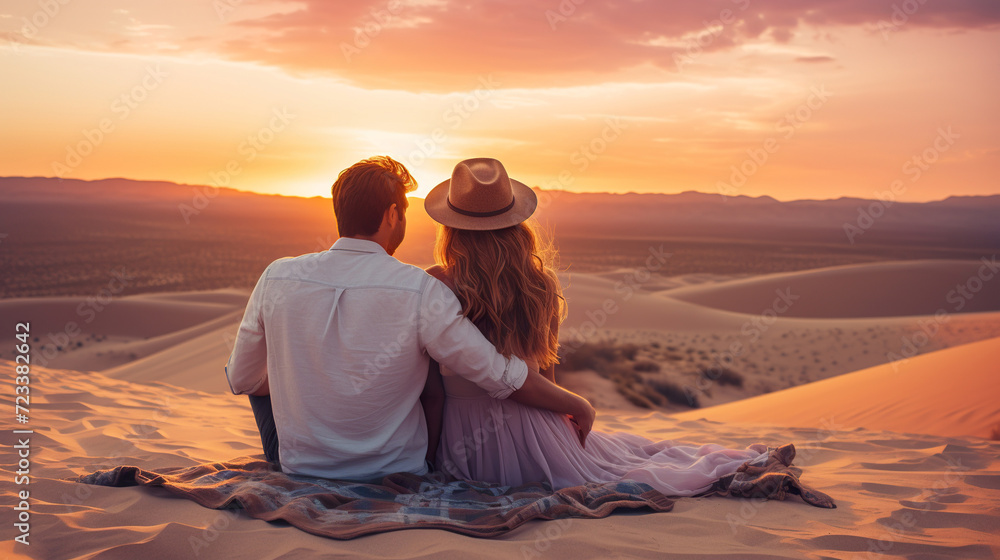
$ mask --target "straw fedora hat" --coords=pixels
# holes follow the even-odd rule
[[[495,230],[517,225],[532,215],[537,205],[537,196],[527,185],[510,178],[500,161],[490,158],[474,158],[461,161],[455,166],[451,178],[437,185],[427,196],[424,203],[428,215],[440,224],[458,229],[471,230]]]

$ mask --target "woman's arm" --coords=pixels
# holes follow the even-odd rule
[[[440,439],[442,426],[445,395],[439,364],[431,358],[426,383],[420,398],[421,404],[423,408],[428,432],[428,442],[426,459],[431,465],[436,465],[436,457]]]
[[[556,383],[554,371],[555,367],[554,363],[547,368],[539,371],[540,374],[551,382]]]
[[[570,416],[579,437],[581,445],[585,447],[585,441],[592,428],[596,415],[596,411],[587,400],[552,383],[537,373],[529,372],[522,386],[510,395],[510,399],[525,405],[548,410]]]

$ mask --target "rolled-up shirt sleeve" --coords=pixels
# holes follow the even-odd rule
[[[461,305],[452,291],[437,279],[428,276],[421,293],[417,327],[421,345],[431,357],[457,374],[475,383],[495,398],[504,399],[522,386],[529,371],[524,361],[515,356],[508,359],[498,353],[493,344],[485,338],[476,326],[461,314]]]
[[[225,369],[227,378],[231,391],[235,394],[249,394],[257,390],[267,378],[267,355],[263,319],[264,295],[267,276],[270,266],[261,276],[250,297],[236,337],[233,349]]]

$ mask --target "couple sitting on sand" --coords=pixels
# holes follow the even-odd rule
[[[426,212],[441,225],[435,249],[438,265],[424,271],[392,257],[405,236],[407,197],[417,186],[405,167],[388,157],[374,157],[342,171],[331,191],[340,238],[327,251],[277,260],[267,267],[252,292],[226,371],[232,392],[249,395],[267,460],[279,462],[284,473],[373,482],[395,471],[422,475],[435,468],[457,478],[513,485],[544,481],[556,489],[588,483],[628,479],[644,482],[669,496],[692,496],[706,491],[721,478],[768,459],[767,448],[759,444],[743,450],[652,441],[634,434],[590,432],[596,412],[587,400],[554,384],[559,326],[567,308],[547,250],[529,219],[536,207],[536,194],[524,184],[509,178],[501,162],[486,157],[462,161],[425,199]]]

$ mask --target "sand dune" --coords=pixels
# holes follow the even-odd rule
[[[0,301],[0,320],[8,324],[25,320],[30,321],[36,362],[43,365],[80,371],[105,371],[175,347],[179,344],[212,331],[222,330],[234,336],[249,294],[244,290],[216,290],[211,291],[147,294],[119,297],[112,294],[106,297],[52,297],[9,299]]]
[[[246,397],[231,395],[222,372],[253,281],[271,258],[327,248],[334,240],[329,200],[266,196],[222,189],[203,214],[181,216],[177,204],[189,204],[194,186],[163,183],[10,178],[0,181],[0,218],[19,239],[6,247],[2,295],[92,294],[88,296],[0,299],[0,324],[31,321],[33,335],[30,419],[31,438],[31,548],[0,542],[0,554],[52,560],[199,558],[610,558],[967,559],[1000,557],[1000,442],[984,439],[1000,421],[1000,284],[991,257],[1000,240],[996,211],[1000,197],[978,197],[923,204],[900,203],[850,248],[841,228],[868,200],[790,202],[688,193],[674,196],[546,193],[537,218],[555,230],[569,273],[561,275],[571,311],[561,333],[565,345],[604,340],[637,345],[636,358],[660,370],[642,374],[695,389],[703,406],[730,403],[692,411],[636,411],[608,378],[585,372],[568,377],[565,384],[586,393],[600,407],[596,430],[637,432],[650,438],[738,446],[794,442],[806,481],[837,499],[838,510],[812,509],[799,501],[767,502],[713,498],[680,500],[672,513],[615,515],[605,519],[531,523],[498,540],[481,541],[437,530],[407,531],[336,543],[284,525],[250,519],[238,511],[213,511],[157,491],[86,486],[71,482],[78,475],[123,464],[160,468],[260,455],[260,441]],[[435,227],[415,200],[400,257],[407,262],[428,263]],[[700,370],[724,363],[743,380],[739,386],[706,381]],[[657,272],[639,269],[657,247],[673,254]],[[122,263],[133,266],[126,297],[113,289]],[[0,477],[14,481],[18,457],[8,452],[0,463]],[[11,345],[0,347],[0,370],[13,370]],[[0,486],[3,503],[16,504],[13,484]],[[0,404],[12,414],[13,390],[0,394]],[[914,357],[896,367],[886,363],[901,355]],[[968,259],[875,262],[899,258]],[[746,274],[811,269],[749,278]],[[151,294],[157,289],[202,290]]]
[[[664,296],[713,308],[746,313],[757,313],[778,304],[781,316],[809,318],[854,318],[911,316],[961,312],[966,313],[1000,310],[1000,268],[993,257],[979,261],[911,261],[842,266],[801,272],[774,274],[713,284],[684,287],[662,292]]]
[[[226,558],[240,557],[269,559],[331,555],[364,558],[504,558],[571,557],[575,558],[840,559],[868,558],[870,550],[891,558],[992,558],[1000,549],[1000,460],[1000,444],[979,439],[832,428],[762,428],[745,424],[672,418],[660,413],[642,415],[602,410],[596,428],[608,431],[627,430],[653,438],[718,443],[738,448],[757,441],[770,443],[795,442],[807,481],[838,499],[838,510],[817,510],[796,500],[769,502],[716,498],[680,500],[671,513],[615,515],[606,519],[533,522],[498,540],[482,541],[436,530],[418,530],[371,536],[347,542],[329,541],[281,524],[250,519],[239,511],[216,511],[152,490],[82,486],[66,479],[121,463],[148,467],[179,466],[260,454],[253,420],[244,398],[117,380],[100,374],[36,368],[31,386],[38,389],[32,410],[32,546],[15,549],[10,539],[0,544],[3,554],[25,551],[39,559]],[[934,403],[936,387],[916,384],[925,402]],[[13,480],[14,462],[4,458],[0,476]],[[12,484],[0,489],[4,503],[13,503]],[[12,408],[12,396],[1,395],[0,403]],[[850,412],[851,400],[845,401],[844,412]],[[889,419],[893,409],[881,411]]]
[[[987,283],[962,311],[937,314],[926,302],[928,293],[944,296],[947,285],[979,270],[974,261],[921,261],[900,263],[880,263],[740,279],[708,275],[658,278],[633,269],[597,275],[574,273],[561,275],[570,312],[561,330],[561,340],[569,351],[585,343],[604,341],[639,346],[638,360],[657,364],[660,372],[643,374],[648,381],[665,380],[693,391],[701,406],[712,406],[792,387],[968,343],[1000,336],[1000,311],[967,312],[975,300],[985,307],[1000,290],[1000,277],[995,285]],[[624,407],[631,406],[614,392],[613,383],[583,372],[564,377],[567,384],[605,406]],[[702,370],[725,367],[744,378],[740,387],[704,378]],[[790,302],[776,293],[790,286]],[[686,286],[659,292],[658,287],[670,284]],[[873,316],[893,312],[899,316]]]
[[[222,370],[228,359],[243,312],[239,311],[211,322],[205,326],[195,327],[171,335],[177,338],[184,338],[181,342],[120,366],[105,370],[101,373],[113,378],[139,382],[158,382],[210,393],[227,393],[231,391]],[[160,343],[171,334],[149,341]],[[196,329],[199,334],[191,336]]]
[[[749,349],[734,362],[747,379],[744,388],[712,386],[705,391],[705,404],[727,400],[733,404],[681,413],[635,413],[607,379],[583,375],[574,380],[600,397],[597,430],[634,432],[654,438],[742,447],[754,442],[796,444],[806,480],[839,501],[837,510],[815,510],[796,500],[763,503],[719,498],[681,500],[670,514],[616,515],[606,519],[533,522],[501,539],[487,542],[433,530],[377,535],[347,542],[331,542],[287,526],[250,519],[241,513],[210,510],[151,490],[81,486],[66,479],[113,465],[180,466],[259,454],[259,440],[246,398],[229,394],[222,370],[248,294],[240,289],[117,297],[86,323],[76,309],[86,298],[50,298],[0,301],[0,317],[8,322],[30,314],[36,352],[71,321],[80,322],[81,332],[45,366],[33,366],[31,419],[32,437],[32,557],[49,559],[290,557],[329,554],[366,558],[442,557],[761,558],[941,558],[994,558],[1000,551],[1000,443],[983,439],[1000,419],[996,362],[1000,356],[1000,312],[952,313],[896,372],[887,357],[926,325],[927,316],[845,317],[858,282],[895,277],[894,267],[868,265],[844,272],[830,269],[795,276],[802,287],[827,285],[828,290],[802,291],[803,317],[783,316],[761,322],[772,301],[754,300],[788,278],[737,279],[709,276],[639,282],[635,270],[601,275],[573,274],[563,277],[572,312],[563,329],[563,341],[608,339],[641,344],[640,357],[664,364],[661,374],[690,382],[690,368],[708,364],[736,340]],[[968,270],[969,263],[921,263],[938,272],[878,312],[921,312],[901,302],[925,296]],[[743,397],[825,376],[830,379],[749,399]],[[725,309],[736,293],[754,303],[749,308]],[[5,458],[0,475],[12,480],[16,463]],[[7,504],[14,500],[9,484],[0,493]],[[686,285],[664,293],[651,291],[663,285]],[[9,354],[0,356],[0,368],[10,369]],[[12,409],[14,399],[8,393],[0,402]],[[15,552],[9,539],[0,551]],[[746,326],[759,336],[751,342]]]
[[[988,438],[996,431],[1000,433],[1000,337],[921,356],[894,364],[888,364],[737,402],[678,415],[685,419],[698,418],[727,423],[767,424],[818,428],[863,428],[868,430]]]
[[[29,317],[41,328],[32,328],[34,332],[64,332],[66,324],[71,323],[92,332],[101,332],[110,335],[125,335],[135,337],[153,337],[201,323],[244,307],[248,296],[244,291],[220,290],[208,292],[186,292],[166,294],[147,294],[119,297],[50,297],[7,299],[0,301],[0,318]]]
[[[692,385],[699,368],[712,366],[737,341],[745,347],[730,365],[747,379],[743,387],[715,386],[699,392],[702,406],[725,403],[886,363],[894,356],[920,354],[1000,335],[1000,312],[950,314],[942,323],[931,317],[830,318],[762,317],[774,302],[768,301],[753,313],[733,312],[666,296],[681,290],[653,293],[654,286],[679,282],[710,294],[749,281],[711,275],[647,278],[637,270],[623,269],[615,273],[597,274],[568,273],[561,276],[570,311],[560,336],[567,347],[605,339],[642,346],[641,357],[660,363],[664,377]],[[115,298],[103,303],[87,297],[29,298],[0,300],[0,320],[12,323],[20,317],[31,317],[36,359],[45,366],[80,371],[98,371],[115,378],[144,382],[165,382],[207,392],[228,392],[222,373],[249,293],[245,290],[222,290],[141,294]],[[583,380],[573,386],[606,406],[631,407],[602,380]],[[821,301],[849,307],[852,294],[842,290],[825,293]],[[852,275],[864,278],[877,275],[884,265],[875,264],[852,268]],[[179,367],[186,356],[197,357],[186,367]],[[78,329],[74,337],[66,332],[70,322]],[[811,299],[803,295],[794,305],[807,304]],[[0,350],[0,357],[13,357],[12,350]],[[920,338],[932,326],[934,336]],[[821,278],[827,272],[821,269],[813,274]]]
[[[678,299],[664,298],[639,288],[643,286],[634,277],[634,271],[623,271],[617,275],[563,274],[560,278],[564,286],[569,312],[566,322],[566,329],[581,328],[591,324],[595,328],[616,329],[703,330],[726,329],[738,329],[743,321],[742,317],[730,312],[710,309]]]

